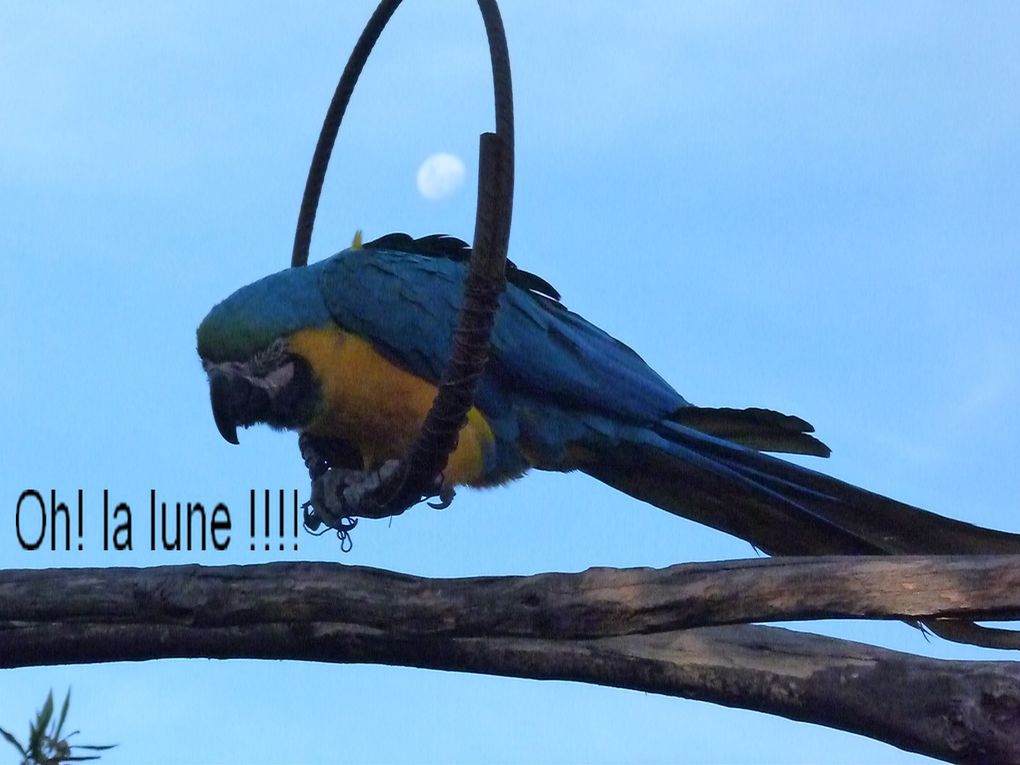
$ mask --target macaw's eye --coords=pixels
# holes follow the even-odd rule
[[[295,358],[288,351],[286,341],[282,339],[277,339],[265,349],[254,354],[247,365],[254,376],[265,376],[279,369]]]

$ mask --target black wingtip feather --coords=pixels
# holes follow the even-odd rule
[[[831,451],[828,446],[809,434],[814,432],[813,426],[801,418],[762,408],[749,408],[745,409],[698,407],[682,407],[670,416],[671,421],[719,438],[723,438],[760,451],[782,452],[824,457],[830,457]]]
[[[385,235],[363,245],[364,249],[392,250],[435,257],[440,257],[459,262],[467,262],[471,254],[471,246],[464,241],[453,236],[438,234],[430,235],[414,239],[408,233],[399,232]],[[507,281],[533,294],[541,295],[558,303],[561,299],[561,295],[548,281],[537,275],[519,268],[508,259],[506,271]]]

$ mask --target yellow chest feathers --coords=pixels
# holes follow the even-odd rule
[[[346,439],[357,447],[363,456],[366,467],[375,467],[387,460],[403,456],[417,435],[436,394],[436,386],[394,365],[363,339],[334,327],[299,330],[288,339],[289,350],[307,360],[321,385],[324,403],[308,430],[314,435]],[[493,434],[484,416],[473,407],[444,473],[446,483],[453,485],[484,483],[484,454],[493,442]]]

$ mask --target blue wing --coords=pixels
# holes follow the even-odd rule
[[[538,401],[640,423],[657,421],[688,405],[686,401],[639,357],[633,350],[553,300],[508,283],[493,330],[491,360],[476,401],[483,411],[508,395],[519,394]],[[449,259],[388,250],[364,249],[343,251],[324,264],[320,283],[325,304],[339,326],[367,338],[399,365],[430,381],[438,381],[449,355],[466,273],[466,264]]]

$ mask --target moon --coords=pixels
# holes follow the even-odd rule
[[[417,188],[424,198],[434,201],[446,198],[453,194],[463,183],[465,176],[465,166],[463,162],[458,156],[448,153],[436,153],[426,158],[417,171]]]

